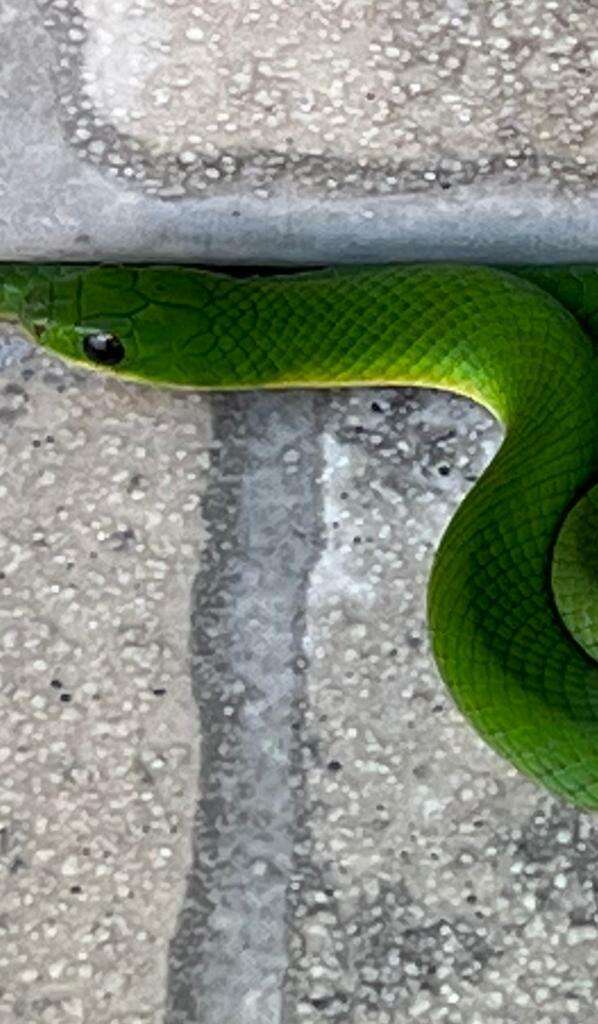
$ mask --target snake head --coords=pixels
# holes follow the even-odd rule
[[[54,265],[0,264],[0,319],[18,323],[34,341],[70,362],[83,363],[91,368],[112,369],[133,355],[131,314],[143,306],[143,300],[127,287],[133,274],[125,268],[94,267],[75,265]]]
[[[229,293],[236,287],[227,275],[177,267],[40,265],[6,265],[0,267],[0,317],[20,323],[33,340],[69,362],[149,383],[178,386],[213,387],[236,383],[236,364],[227,358],[227,324],[231,330],[239,315]],[[221,351],[212,358],[221,341]]]

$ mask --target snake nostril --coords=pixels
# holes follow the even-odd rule
[[[85,336],[83,340],[83,348],[85,353],[91,361],[104,365],[112,366],[121,362],[125,355],[125,349],[121,341],[117,336],[107,332],[94,332]]]

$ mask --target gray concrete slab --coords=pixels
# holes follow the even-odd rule
[[[446,1022],[456,1024],[594,1024],[597,948],[595,822],[538,791],[485,747],[453,708],[432,663],[424,623],[425,583],[439,533],[500,442],[500,431],[484,411],[457,397],[402,390],[213,397],[152,391],[67,369],[6,329],[0,340],[0,867],[0,1024],[273,1024]],[[279,263],[401,259],[526,260],[597,258],[595,105],[598,41],[588,3],[362,2],[296,3],[4,0],[0,12],[0,218],[3,258],[132,259]]]
[[[592,8],[586,2],[539,0],[523,5],[435,0],[320,3],[304,18],[302,5],[255,0],[246,11],[241,0],[164,3],[154,0],[103,3],[93,0],[3,0],[2,12],[0,215],[3,258],[173,259],[236,262],[302,262],[447,258],[504,261],[595,259],[598,252],[598,227],[595,215],[597,42]]]
[[[75,375],[15,338],[3,337],[1,395],[0,658],[2,684],[0,727],[0,852],[2,867],[0,983],[0,1021],[160,1021],[166,981],[166,950],[183,895],[199,758],[197,717],[190,713],[189,594],[204,536],[197,514],[212,443],[210,417],[204,401],[195,395],[180,400],[165,392],[118,387],[96,376]]]

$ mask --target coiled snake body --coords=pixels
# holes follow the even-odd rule
[[[353,267],[239,279],[194,268],[4,264],[0,269],[0,315],[20,323],[33,339],[69,360],[157,385],[213,389],[416,385],[447,389],[471,397],[490,409],[505,426],[505,439],[494,460],[464,500],[445,533],[435,559],[429,587],[429,625],[436,662],[460,709],[493,747],[530,776],[579,806],[598,807],[598,268],[579,266],[500,269],[436,264]]]

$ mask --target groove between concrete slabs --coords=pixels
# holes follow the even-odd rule
[[[198,802],[193,832],[193,858],[178,927],[170,947],[166,1024],[233,1024],[281,1024],[283,981],[287,965],[286,891],[292,874],[294,836],[301,813],[300,767],[293,739],[298,733],[302,711],[303,675],[302,641],[308,576],[319,551],[314,527],[318,520],[319,433],[318,422],[319,395],[228,395],[214,398],[214,439],[221,448],[204,504],[204,516],[211,539],[193,591],[193,690],[200,714],[203,739]]]

